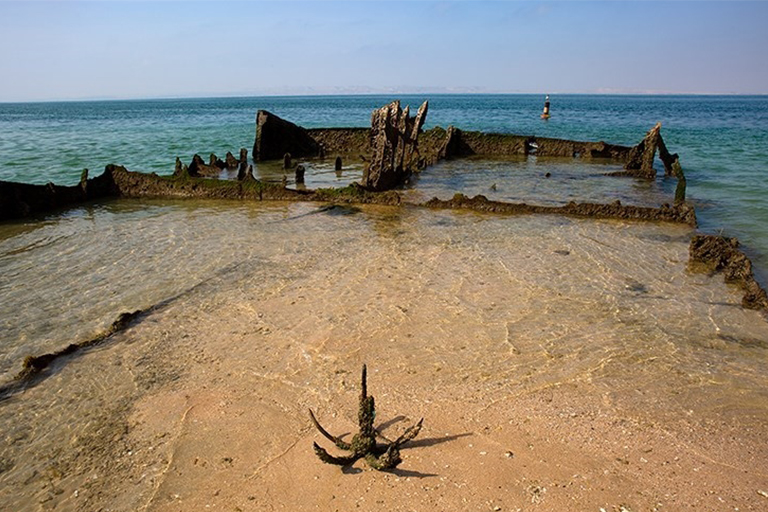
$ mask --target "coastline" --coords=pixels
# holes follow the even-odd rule
[[[765,375],[761,341],[768,337],[768,327],[760,313],[740,308],[740,295],[717,276],[686,273],[689,227],[547,217],[516,217],[513,224],[488,214],[410,211],[368,205],[355,215],[304,215],[310,207],[297,205],[260,229],[258,254],[153,311],[97,349],[57,367],[53,374],[19,398],[1,403],[4,419],[16,418],[7,432],[0,502],[13,509],[111,510],[278,509],[467,509],[667,510],[680,508],[760,510],[765,504],[767,412],[758,379]],[[369,391],[377,399],[378,423],[390,438],[423,415],[424,431],[403,450],[404,461],[392,474],[373,471],[360,462],[346,472],[315,459],[311,443],[328,444],[311,426],[309,406],[333,433],[354,431],[360,364],[369,366]],[[279,244],[287,229],[306,234],[299,246]],[[326,235],[342,226],[351,231],[339,243]],[[635,261],[626,263],[627,242],[632,244]]]
[[[417,203],[414,191],[373,193],[354,186],[341,190],[293,190],[266,180],[256,180],[252,171],[230,183],[195,177],[180,163],[174,179],[110,166],[104,175],[72,187],[37,186],[56,200],[120,196],[119,201],[81,204],[67,213],[22,226],[3,249],[10,302],[19,304],[4,320],[17,345],[3,346],[5,360],[27,349],[31,338],[50,348],[26,359],[21,373],[1,391],[0,430],[6,432],[0,458],[0,507],[16,510],[258,510],[288,509],[605,510],[761,510],[768,502],[768,405],[766,294],[754,280],[751,263],[733,239],[696,235],[693,208],[684,203],[656,208],[569,202],[562,207],[456,195]],[[331,447],[311,426],[309,407],[331,432],[354,432],[359,367],[368,364],[370,393],[377,398],[378,426],[391,438],[423,415],[424,431],[403,449],[404,463],[389,473],[374,472],[361,462],[343,469],[321,463],[311,450],[312,441]],[[631,148],[544,138],[468,133],[443,143],[459,153],[503,142],[509,151],[602,155]],[[451,178],[430,184],[430,190],[452,190]],[[526,183],[534,192],[550,175]],[[22,210],[31,203],[11,189]],[[83,337],[99,323],[106,329]],[[639,188],[656,188],[655,178]]]

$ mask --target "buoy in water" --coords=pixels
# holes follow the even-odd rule
[[[550,104],[549,95],[546,95],[544,107],[543,112],[540,117],[543,119],[549,119],[550,117]]]

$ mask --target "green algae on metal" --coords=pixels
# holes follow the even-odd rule
[[[396,440],[390,441],[378,432],[373,425],[376,414],[375,410],[374,397],[367,394],[367,372],[365,364],[362,368],[361,391],[358,415],[359,432],[353,436],[351,442],[347,443],[340,438],[330,434],[320,425],[311,409],[309,411],[310,417],[314,425],[321,434],[341,449],[352,453],[341,457],[332,456],[315,442],[313,447],[316,454],[324,463],[347,466],[362,458],[373,468],[377,470],[385,470],[394,469],[402,460],[400,454],[400,447],[417,436],[422,426],[423,418],[414,425],[405,430]],[[384,440],[386,444],[379,444],[375,441],[377,436]]]

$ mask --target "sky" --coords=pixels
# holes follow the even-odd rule
[[[318,1],[152,2],[128,1],[52,2],[0,0],[0,102],[59,100],[313,94],[394,93],[467,93],[768,94],[768,2],[709,2],[451,1]]]

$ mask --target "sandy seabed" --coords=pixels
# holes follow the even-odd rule
[[[317,215],[298,220],[303,239],[287,245],[280,232],[263,234],[263,252],[159,307],[97,349],[59,364],[47,379],[0,405],[5,428],[0,477],[0,507],[4,510],[147,511],[254,510],[508,511],[529,510],[613,511],[768,510],[768,403],[766,397],[768,325],[761,315],[739,308],[740,294],[715,277],[686,272],[688,228],[613,222],[518,218],[511,233],[508,220],[456,213],[400,213],[407,218],[392,223],[386,210],[375,210],[364,235],[339,218],[317,231]],[[349,437],[355,432],[362,363],[368,364],[368,391],[376,398],[379,430],[393,438],[423,416],[425,425],[417,438],[402,449],[403,463],[391,472],[373,471],[362,460],[347,468],[323,464],[312,452],[313,441],[339,454],[310,424],[309,407],[329,431]],[[347,227],[334,236],[333,224]]]

